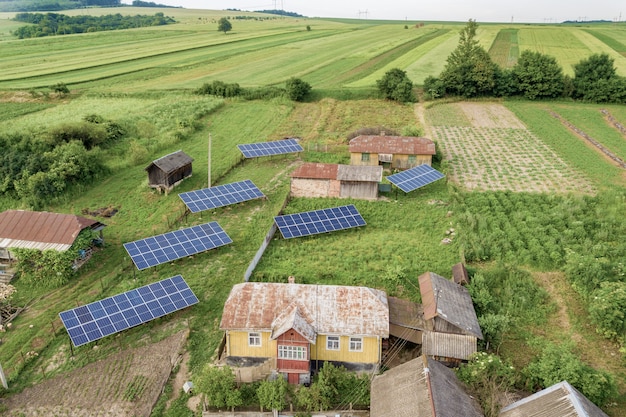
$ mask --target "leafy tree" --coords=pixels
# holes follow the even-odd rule
[[[426,98],[431,99],[436,99],[442,97],[445,93],[445,86],[442,81],[438,78],[431,76],[429,76],[424,79],[423,86],[424,93]]]
[[[460,31],[460,39],[457,47],[448,58],[445,67],[439,77],[444,85],[447,93],[469,97],[492,94],[496,85],[496,80],[500,71],[487,52],[479,43],[475,38],[478,25],[474,20],[470,19],[465,28]]]
[[[54,92],[64,95],[65,94],[69,94],[70,92],[69,88],[67,87],[65,83],[59,82],[51,87]]]
[[[296,101],[301,101],[308,95],[312,88],[310,84],[300,79],[293,77],[286,81],[285,87],[287,95],[291,100]]]
[[[591,320],[595,323],[598,328],[598,332],[611,339],[621,339],[622,344],[626,343],[626,282],[621,282],[603,282],[600,286],[592,295],[589,305],[589,311]]]
[[[218,21],[218,31],[220,31],[226,33],[232,30],[232,24],[227,18],[223,17]]]
[[[525,50],[521,54],[512,72],[520,93],[527,99],[532,100],[539,98],[555,98],[563,95],[564,81],[562,70],[554,57],[536,52]]]
[[[531,389],[542,389],[566,380],[590,400],[599,406],[603,406],[617,396],[617,386],[612,376],[606,372],[596,370],[582,362],[572,351],[573,346],[571,343],[560,345],[547,343],[542,349],[537,358],[526,367],[523,372]]]
[[[626,82],[616,74],[616,69],[614,65],[614,59],[605,53],[601,54],[594,54],[574,65],[573,92],[574,97],[593,102],[624,102],[626,94]]]
[[[221,367],[217,367],[207,364],[196,380],[196,389],[200,392],[204,394],[206,401],[208,405],[219,409],[228,407],[232,408],[239,406],[243,403],[241,392],[236,387],[235,376],[231,368],[227,366]]]
[[[257,395],[261,406],[267,409],[272,409],[275,417],[278,415],[278,411],[284,409],[287,403],[288,383],[284,377],[280,376],[272,381],[262,381],[257,391]]]
[[[385,73],[383,77],[376,81],[377,87],[384,98],[401,102],[414,102],[416,99],[413,90],[413,83],[408,77],[405,71],[397,68],[393,68]]]

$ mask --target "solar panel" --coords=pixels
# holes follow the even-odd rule
[[[438,180],[444,177],[442,173],[429,166],[424,164],[415,167],[390,176],[386,177],[389,181],[405,192],[409,192]]]
[[[195,213],[215,208],[264,197],[264,194],[255,185],[251,180],[245,180],[243,181],[197,190],[179,194],[179,196],[191,212]]]
[[[184,257],[192,255],[231,243],[231,239],[219,225],[216,221],[191,227],[171,232],[124,244],[124,247],[139,270],[143,269]]]
[[[296,139],[284,139],[284,140],[237,145],[240,151],[241,151],[245,158],[250,158],[282,154],[298,152],[302,152],[303,150],[302,146],[298,143]]]
[[[282,234],[284,238],[289,238],[298,237],[351,228],[365,225],[366,223],[354,205],[348,205],[337,207],[275,217],[275,222]]]
[[[197,303],[198,299],[181,276],[177,275],[172,277],[79,307],[58,313],[73,343],[77,347],[157,318]]]

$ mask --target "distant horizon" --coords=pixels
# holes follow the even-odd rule
[[[189,9],[198,9],[219,10],[236,9],[246,12],[265,10],[282,10],[292,13],[296,13],[309,18],[341,18],[373,20],[422,21],[438,21],[465,22],[470,19],[486,23],[558,23],[569,21],[582,23],[595,21],[622,22],[626,19],[626,5],[623,1],[611,0],[599,0],[592,3],[582,0],[557,0],[550,2],[531,0],[521,3],[505,4],[497,0],[474,0],[466,2],[442,0],[432,4],[418,6],[409,0],[389,0],[384,3],[368,0],[341,3],[327,0],[319,0],[314,3],[295,0],[209,0],[164,0],[151,2],[158,4]],[[132,0],[122,0],[122,4],[132,4]],[[623,18],[622,8],[625,14]]]

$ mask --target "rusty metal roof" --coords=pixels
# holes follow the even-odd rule
[[[426,323],[423,316],[423,305],[404,299],[389,296],[388,298],[390,323],[414,329],[427,330],[432,330],[432,325]]]
[[[303,307],[299,307],[296,303],[292,303],[292,305],[274,320],[271,326],[272,326],[271,339],[275,340],[290,329],[294,329],[296,331],[310,343],[315,344],[316,340],[317,334],[312,325],[312,318],[308,311],[303,313]]]
[[[467,333],[482,339],[483,337],[476,315],[471,297],[467,289],[439,275],[432,272],[427,272],[418,277],[420,290],[424,311],[424,317],[427,321],[437,316]]]
[[[157,166],[161,170],[167,174],[168,174],[176,170],[193,162],[193,158],[192,158],[181,150],[180,150],[164,156],[154,161],[148,166],[144,169],[147,171],[150,170],[153,166]]]
[[[330,179],[334,180],[337,179],[338,164],[314,163],[309,163],[303,164],[294,171],[292,172],[291,176],[292,178],[315,179]]]
[[[502,408],[498,417],[609,417],[605,413],[566,381],[562,381],[521,400]]]
[[[429,356],[434,356],[464,360],[468,360],[472,354],[477,353],[477,340],[475,336],[458,334],[434,332],[430,331],[424,331],[422,337],[422,354]]]
[[[82,230],[89,227],[93,228],[106,226],[97,221],[74,215],[45,212],[38,212],[18,210],[8,210],[0,214],[0,248],[24,248],[42,250],[53,249],[59,251],[68,250]]]
[[[459,285],[468,284],[469,282],[469,277],[468,272],[464,264],[460,262],[452,266],[452,271],[453,281]]]
[[[317,334],[389,337],[389,312],[386,292],[370,288],[362,287],[281,283],[242,283],[234,286],[225,304],[220,325],[221,330],[248,330],[271,331],[273,326],[279,324],[275,320],[285,311],[297,305],[299,313],[309,323]]]
[[[349,145],[349,151],[352,153],[374,153],[412,155],[435,155],[435,143],[429,139],[422,137],[386,136],[361,135],[350,140]]]
[[[422,356],[390,369],[384,373],[373,378],[371,388],[370,417],[377,417],[471,417],[479,417],[483,415],[477,403],[465,391],[462,384],[452,370],[434,360]]]

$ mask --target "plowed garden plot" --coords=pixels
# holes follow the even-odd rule
[[[581,173],[574,170],[542,141],[525,128],[522,122],[503,106],[496,104],[486,104],[472,103],[461,105],[457,104],[433,107],[426,112],[427,122],[436,125],[431,127],[431,133],[440,146],[450,166],[449,179],[466,189],[479,191],[496,190],[507,190],[521,192],[593,193],[594,189],[590,181]],[[459,120],[458,126],[437,126],[437,120]],[[450,113],[454,114],[452,118],[444,117]]]
[[[49,379],[8,398],[2,405],[7,408],[3,415],[10,417],[41,417],[46,416],[69,417],[92,417],[96,416],[121,417],[149,416],[170,374],[172,368],[186,339],[186,333],[182,331],[159,342],[135,349],[122,351],[104,360],[93,363],[75,371]]]

